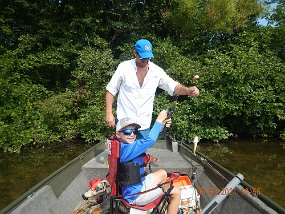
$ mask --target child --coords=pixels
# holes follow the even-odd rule
[[[136,137],[138,130],[141,126],[135,122],[130,118],[123,118],[119,120],[116,126],[116,135],[120,143],[120,162],[118,168],[118,173],[117,177],[125,200],[131,204],[140,205],[148,204],[163,194],[161,187],[143,194],[131,195],[132,194],[147,190],[153,188],[167,180],[167,172],[161,169],[150,174],[146,175],[143,158],[147,149],[154,145],[160,133],[165,125],[171,125],[171,119],[167,117],[167,113],[164,109],[158,115],[155,123],[146,137],[136,141]],[[172,196],[167,213],[170,214],[177,214],[180,201],[180,189],[174,187],[171,192]]]

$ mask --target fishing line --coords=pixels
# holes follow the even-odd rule
[[[178,105],[178,98],[180,93],[183,88],[184,87],[187,92],[187,89],[191,90],[190,87],[185,86],[185,85],[180,83],[180,87],[181,86],[178,92],[179,93],[174,93],[174,96],[171,96],[170,101],[170,107],[166,109],[167,113],[169,114],[168,117],[169,118],[170,118],[172,114],[175,110],[177,105]],[[164,131],[164,135],[166,135],[172,139],[176,139],[172,136],[171,137],[171,133],[169,132]],[[194,80],[198,81],[200,77],[199,76],[197,73],[195,76],[194,74]],[[197,85],[193,85],[194,88]]]

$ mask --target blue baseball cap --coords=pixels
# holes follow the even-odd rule
[[[154,56],[152,52],[152,45],[149,40],[143,39],[141,39],[137,41],[134,46],[135,51],[137,52],[142,59],[149,59],[154,58]]]

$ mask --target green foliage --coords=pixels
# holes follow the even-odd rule
[[[207,31],[213,33],[219,34],[224,33],[230,33],[239,28],[245,27],[252,17],[258,15],[260,11],[260,7],[258,1],[246,0],[212,0],[208,1],[192,0],[184,0],[179,2],[176,11],[172,15],[172,20],[177,24],[178,24],[184,34],[188,35],[191,33],[197,35],[201,31]]]
[[[46,1],[17,0],[13,1],[1,1],[0,24],[0,148],[18,152],[23,145],[34,144],[41,144],[69,139],[80,136],[90,142],[97,142],[115,130],[105,127],[105,87],[120,61],[130,58],[134,42],[141,37],[148,38],[153,42],[155,58],[154,62],[164,68],[169,75],[184,85],[197,85],[201,93],[198,98],[186,97],[170,97],[164,92],[158,91],[155,101],[155,113],[164,108],[176,106],[176,110],[173,115],[172,131],[178,139],[192,139],[196,134],[202,138],[217,141],[233,136],[245,135],[266,137],[277,136],[284,139],[285,125],[284,103],[285,99],[284,86],[284,19],[283,0],[275,1],[279,4],[270,19],[278,24],[274,27],[261,27],[256,24],[256,17],[262,12],[259,1],[241,0],[222,1],[218,0],[203,1],[197,0],[185,1],[94,1]],[[202,78],[197,82],[192,78],[196,73]]]
[[[285,113],[284,109],[284,84],[280,83],[284,80],[284,64],[280,63],[274,55],[268,53],[260,54],[258,48],[254,46],[250,48],[236,45],[232,46],[226,54],[221,51],[209,51],[207,55],[204,55],[200,61],[202,64],[193,61],[180,54],[176,48],[167,41],[159,44],[159,49],[162,54],[166,56],[164,65],[169,66],[167,72],[185,85],[191,85],[196,84],[200,90],[201,94],[198,98],[182,97],[176,98],[173,104],[177,106],[173,118],[174,123],[172,129],[178,139],[192,139],[196,135],[206,139],[211,139],[217,141],[228,138],[233,135],[246,135],[258,137],[266,137],[279,135],[277,130],[285,130],[283,125]],[[174,101],[163,94],[156,101],[156,109],[161,109],[166,107],[167,100]],[[194,82],[193,77],[197,73],[200,77],[199,82]]]
[[[32,84],[28,81],[24,80],[19,81],[17,76],[13,76],[5,79],[1,79],[1,88],[2,94],[0,102],[1,103],[0,110],[0,148],[7,149],[13,151],[18,151],[24,145],[37,142],[45,142],[49,137],[50,139],[50,134],[37,108],[36,104],[37,100],[42,99],[47,96],[48,92],[41,86]]]
[[[107,43],[98,37],[94,45],[84,49],[80,52],[77,61],[77,67],[73,74],[76,80],[75,84],[76,92],[76,107],[80,114],[76,122],[77,129],[81,136],[88,142],[93,142],[104,139],[111,130],[105,126],[105,95],[106,91],[105,88],[115,69],[115,61]]]
[[[212,94],[206,92],[202,85],[206,80],[204,76],[205,74],[205,70],[199,62],[200,61],[194,61],[182,55],[177,47],[173,46],[169,40],[165,40],[157,42],[158,46],[156,55],[162,63],[163,67],[168,67],[166,70],[168,74],[181,83],[188,86],[196,85],[201,89],[201,94],[199,98],[185,97],[179,97],[174,98],[168,97],[165,93],[160,95],[156,100],[155,104],[156,114],[159,110],[175,105],[175,111],[172,118],[173,120],[173,126],[170,128],[177,139],[192,139],[196,135],[208,139],[226,139],[231,135],[227,129],[220,121],[222,114],[219,110],[220,105],[224,105],[214,98]],[[198,82],[193,78],[195,74],[199,74],[202,79]]]
[[[227,125],[230,131],[236,134],[247,134],[255,136],[271,136],[278,125],[284,118],[284,102],[281,101],[280,92],[285,87],[279,83],[279,79],[283,72],[284,66],[273,55],[267,54],[259,54],[258,49],[254,47],[249,48],[234,46],[231,52],[226,54],[218,52],[210,52],[205,61],[205,68],[207,68],[207,73],[205,73],[205,88],[206,92],[211,93],[216,100],[218,105],[214,114],[220,116],[222,123]]]
[[[95,47],[94,48],[90,47],[83,49],[79,54],[77,61],[77,69],[73,72],[73,76],[80,82],[85,82],[91,93],[102,90],[102,86],[106,85],[113,72],[115,68],[115,61],[113,58],[111,51],[107,47],[105,41],[105,48],[100,49]]]
[[[81,114],[78,120],[77,121],[77,125],[78,129],[82,136],[87,142],[91,142],[102,141],[107,137],[114,132],[114,130],[108,129],[105,125],[105,113],[104,115],[105,110],[104,106],[100,105],[101,104],[97,104],[95,105],[91,105],[86,108]],[[104,97],[102,93],[102,100],[103,98]]]
[[[76,128],[74,122],[75,117],[76,119],[77,113],[74,108],[74,93],[69,90],[65,92],[53,95],[46,99],[41,101],[37,102],[37,106],[41,115],[43,122],[51,133],[53,140],[71,139],[72,137],[76,136]]]
[[[202,1],[198,0],[183,0],[181,1],[177,1],[177,5],[170,10],[169,21],[171,27],[175,25],[175,29],[168,32],[168,34],[163,33],[171,38],[179,48],[187,54],[198,55],[205,54],[209,49],[213,49],[219,47],[223,47],[225,42],[230,39],[235,38],[237,33],[246,29],[256,28],[256,20],[262,10],[261,4],[257,1],[247,0],[221,0]]]

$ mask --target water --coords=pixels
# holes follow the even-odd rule
[[[285,143],[274,141],[253,141],[239,140],[234,142],[217,144],[198,144],[198,150],[223,166],[227,169],[235,174],[239,172],[244,175],[245,181],[255,188],[259,190],[268,197],[283,207],[285,207],[285,157]]]
[[[276,202],[283,207],[285,207],[285,179],[284,175],[285,169],[285,146],[279,142],[253,141],[245,141],[239,140],[235,142],[212,145],[214,144],[199,143],[197,150],[205,154],[235,174],[239,172],[243,174],[246,182],[256,188],[260,188],[261,192]],[[24,151],[21,155],[15,154],[7,154],[0,151],[0,209],[2,209],[21,195],[53,172],[92,146],[81,143],[65,144],[60,143],[54,145],[42,147],[42,148]]]
[[[30,150],[23,151],[23,154],[11,154],[3,153],[3,151],[0,151],[0,210],[6,206],[24,193],[59,168],[85,151],[92,146],[81,143],[75,143],[71,144],[65,143],[58,143],[51,145],[45,146],[41,148]]]

